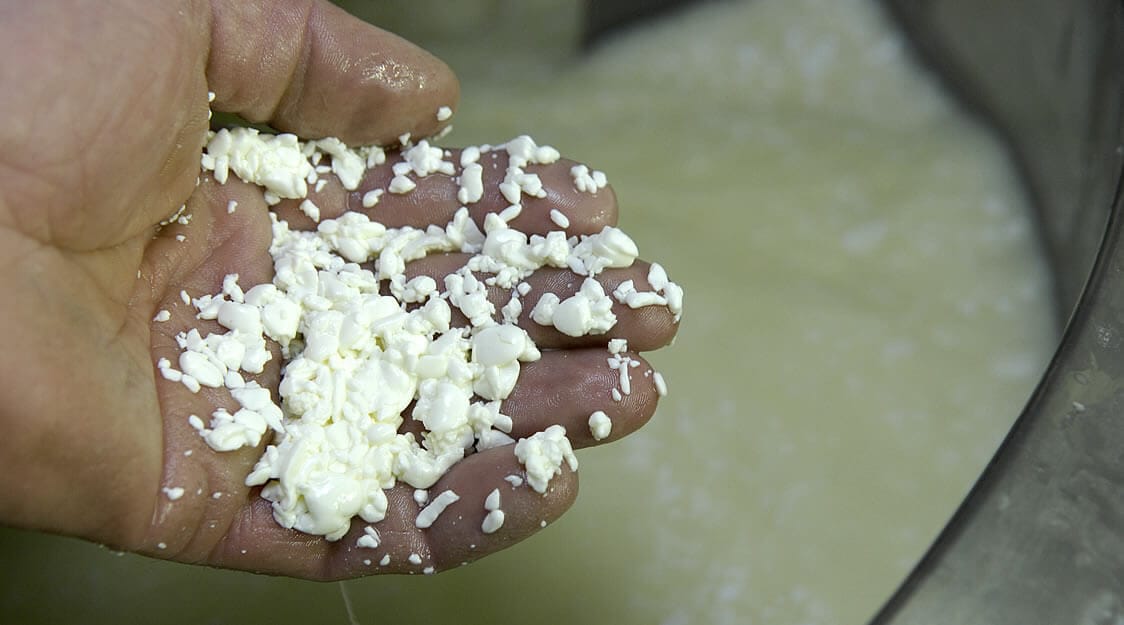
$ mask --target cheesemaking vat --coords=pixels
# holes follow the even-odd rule
[[[1124,251],[1121,240],[1121,176],[1124,163],[1124,11],[1119,0],[1000,0],[983,3],[972,0],[886,0],[885,5],[907,32],[921,58],[944,79],[950,89],[1003,136],[1031,193],[1042,241],[1053,274],[1057,315],[1066,328],[1049,368],[992,461],[932,547],[872,621],[873,625],[1096,623],[1124,623],[1124,351]],[[670,3],[594,2],[587,15],[588,42],[618,26],[665,8]]]
[[[1124,311],[1124,251],[1121,240],[1121,178],[1124,135],[1124,14],[1120,1],[1000,0],[984,3],[967,0],[890,1],[886,3],[909,32],[918,49],[963,100],[987,118],[1005,136],[1035,200],[1041,237],[1055,278],[1057,311],[1067,326],[1049,368],[995,457],[931,549],[873,621],[877,625],[956,623],[1124,623]]]
[[[525,1],[336,0],[421,44],[464,44],[445,57],[467,69],[455,143],[501,140],[526,130],[605,170],[621,195],[628,230],[688,288],[688,315],[676,347],[653,355],[672,389],[654,422],[618,445],[582,452],[582,497],[563,519],[520,547],[440,576],[371,577],[344,586],[210,569],[109,552],[76,540],[0,528],[6,571],[0,583],[0,621],[117,623],[130,618],[169,623],[515,622],[687,624],[861,624],[882,605],[873,625],[964,623],[1121,623],[1120,456],[1121,306],[1117,224],[1112,218],[1120,170],[1121,8],[1118,2],[1079,0],[883,0],[954,93],[1004,134],[1036,201],[1041,245],[1024,245],[1034,231],[993,143],[923,81],[901,77],[899,35],[873,37],[872,19],[844,20],[874,8],[874,0],[760,0],[706,3],[632,30],[642,16],[684,0]],[[964,496],[1029,396],[1027,408],[969,497]],[[952,522],[890,601],[883,604],[961,501]],[[1056,312],[1051,307],[1037,248],[1045,249],[1054,272]],[[592,45],[590,55],[568,54],[581,18]],[[1031,394],[1063,324],[1068,331],[1037,391]],[[1033,318],[994,314],[1000,303]],[[677,163],[661,157],[669,146],[686,157]],[[714,163],[734,163],[738,168],[715,174]],[[707,187],[701,202],[690,183]]]

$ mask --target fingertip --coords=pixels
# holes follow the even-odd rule
[[[544,492],[537,492],[528,482],[525,470],[513,453],[513,444],[476,453],[464,459],[432,489],[431,494],[453,489],[460,498],[442,513],[427,531],[431,560],[438,571],[453,568],[497,552],[522,541],[553,523],[575,502],[578,492],[578,475],[564,463],[550,480]]]
[[[554,217],[555,210],[567,226],[562,228],[569,235],[590,235],[602,231],[606,226],[617,226],[619,216],[617,198],[613,189],[608,185],[592,192],[577,189],[571,174],[571,168],[580,164],[565,158],[550,165],[533,168],[541,179],[545,196],[537,198],[528,198],[524,201],[525,211],[510,225],[528,232],[546,232],[560,228]]]
[[[655,413],[659,399],[654,370],[646,360],[634,353],[624,353],[615,361],[629,368],[627,386],[623,385],[620,370],[610,368],[611,354],[602,348],[545,352],[541,360],[523,365],[518,384],[504,403],[504,412],[513,418],[512,437],[524,437],[545,429],[555,423],[563,425],[574,448],[581,448],[608,443],[624,437],[643,427]],[[608,420],[608,435],[598,439],[590,419],[595,412],[602,412]]]

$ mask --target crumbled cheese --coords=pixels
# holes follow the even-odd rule
[[[451,490],[445,490],[432,500],[433,501],[420,512],[415,521],[416,528],[424,529],[430,527],[432,524],[448,506],[460,499],[458,495]]]
[[[541,325],[551,325],[566,335],[576,337],[592,334],[601,334],[611,329],[616,323],[617,318],[612,311],[612,301],[605,293],[599,282],[592,278],[586,278],[578,292],[565,300],[561,300],[554,293],[545,293],[531,311],[531,319]]]
[[[638,249],[634,241],[620,229],[606,225],[599,233],[580,237],[580,241],[574,248],[568,262],[570,269],[580,275],[594,276],[607,268],[623,268],[631,266],[638,256]]]
[[[607,185],[607,180],[604,173],[596,170],[592,171],[585,165],[579,165],[572,166],[570,172],[575,188],[582,192],[595,193]]]
[[[233,214],[236,210],[238,203],[236,200],[230,199],[227,204],[227,214]]]
[[[612,423],[605,412],[599,410],[592,413],[588,421],[590,431],[594,439],[599,441],[608,437],[611,433]]]
[[[382,149],[375,147],[368,147],[357,151],[349,149],[342,141],[332,137],[328,137],[315,142],[315,148],[332,156],[331,170],[340,181],[343,187],[349,191],[354,191],[358,186],[367,167],[368,157],[363,152],[377,150],[380,154]]]
[[[573,472],[578,469],[578,462],[563,426],[556,424],[527,438],[520,439],[515,445],[514,454],[525,467],[527,474],[527,481],[537,492],[545,494],[548,485],[553,476],[561,473],[561,466],[564,461]]]
[[[676,322],[681,319],[683,291],[677,284],[668,280],[665,272],[659,264],[653,263],[650,268],[648,276],[648,283],[653,287],[654,291],[637,291],[633,280],[622,281],[612,293],[617,300],[633,309],[646,306],[659,305],[666,306],[673,315]]]
[[[484,190],[483,179],[483,167],[475,162],[468,162],[463,165],[462,171],[459,177],[459,186],[457,198],[460,203],[465,205],[477,202],[482,198]],[[464,158],[462,153],[462,164]]]
[[[414,190],[417,184],[405,175],[395,175],[392,179],[388,187],[389,192],[397,194],[404,194]]]
[[[170,312],[166,310],[159,310],[152,320],[155,322],[165,322],[169,320],[171,316]]]
[[[299,209],[307,216],[314,221],[319,222],[321,214],[318,206],[310,200],[304,199],[299,206]]]
[[[482,531],[486,534],[491,534],[497,531],[503,526],[505,518],[504,510],[496,509],[488,512],[483,521],[481,527]]]
[[[415,145],[402,153],[403,162],[395,165],[395,174],[404,174],[409,171],[420,178],[436,173],[440,173],[452,176],[455,172],[453,163],[444,160],[444,153],[442,149],[430,145],[427,140],[421,140]],[[407,165],[407,168],[398,169],[399,165]]]
[[[378,547],[381,543],[381,538],[377,530],[369,525],[364,528],[364,535],[359,537],[356,544],[360,548],[368,548],[373,549]]]
[[[379,202],[380,198],[384,192],[382,189],[373,189],[363,194],[361,202],[364,208],[372,208]]]
[[[484,506],[485,510],[489,511],[494,511],[500,509],[501,497],[500,492],[498,488],[491,491],[485,499]]]
[[[481,148],[477,146],[470,146],[462,149],[460,160],[462,167],[466,167],[470,164],[474,163],[478,163],[481,153]]]
[[[185,491],[182,487],[163,487],[162,490],[169,500],[174,501],[178,500],[184,495]]]
[[[307,193],[306,178],[313,167],[303,155],[297,136],[290,134],[271,135],[260,133],[257,129],[240,127],[232,129],[223,129],[213,134],[206,147],[205,157],[202,161],[203,168],[212,171],[217,182],[226,183],[228,172],[232,171],[242,180],[261,186],[281,198],[303,198]]]
[[[593,277],[607,268],[630,266],[638,255],[634,241],[611,226],[596,234],[569,238],[561,230],[529,237],[507,225],[522,209],[522,197],[545,197],[542,179],[527,167],[558,161],[558,152],[523,135],[499,147],[477,146],[461,151],[459,173],[448,152],[421,140],[412,146],[409,134],[398,137],[404,149],[386,191],[408,194],[425,175],[455,175],[461,206],[445,226],[389,228],[359,212],[321,221],[320,209],[307,196],[310,184],[321,189],[330,170],[350,192],[357,189],[368,168],[386,162],[386,152],[373,146],[353,149],[332,138],[303,143],[291,135],[266,135],[248,128],[212,132],[200,165],[222,184],[231,173],[263,188],[263,197],[271,207],[285,198],[301,199],[300,209],[319,224],[313,232],[293,231],[272,212],[274,280],[244,291],[235,273],[225,278],[220,292],[193,300],[183,291],[180,299],[196,308],[199,320],[215,320],[226,331],[205,335],[190,328],[175,336],[180,349],[178,371],[166,357],[156,363],[161,376],[191,389],[226,387],[239,408],[213,410],[209,424],[194,415],[188,420],[213,450],[226,451],[270,441],[244,483],[261,487],[278,524],[338,541],[356,516],[371,524],[384,520],[389,504],[385,491],[402,481],[423,493],[468,452],[512,444],[532,487],[542,493],[565,461],[575,471],[578,464],[561,425],[516,442],[511,438],[512,420],[499,407],[514,388],[522,364],[541,357],[535,343],[517,323],[530,287],[525,279],[541,267],[569,268],[586,278],[576,294],[564,300],[545,292],[530,315],[535,321],[574,336],[605,333],[614,326],[613,301]],[[484,197],[482,152],[505,149],[510,163],[498,190],[510,203],[498,213],[486,215],[482,232],[465,206]],[[429,255],[451,252],[470,254],[468,264],[441,280],[405,277],[406,264]],[[242,376],[261,373],[272,357],[268,341],[279,344],[284,361],[277,395]],[[427,528],[458,496],[448,489],[432,499],[415,520],[417,527]],[[494,532],[504,525],[498,489],[488,496],[483,531]],[[670,307],[682,297],[659,269],[648,280]],[[487,294],[491,285],[514,291],[498,315]],[[593,191],[605,185],[603,173],[584,171],[581,183]],[[375,188],[362,194],[363,207],[373,208],[385,190]],[[406,418],[422,424],[418,435],[399,432]],[[369,525],[359,546],[378,545],[378,536]],[[466,327],[452,326],[453,307],[470,320]],[[570,220],[554,209],[551,220],[564,229]],[[517,474],[503,478],[515,488],[525,483]],[[186,219],[182,207],[173,220]]]
[[[639,362],[622,353],[615,353],[607,361],[609,368],[618,372],[620,391],[623,395],[631,395],[631,380],[629,370],[639,365]]]
[[[569,218],[560,211],[556,209],[551,209],[549,215],[552,222],[563,229],[568,228],[570,224]]]
[[[453,114],[452,109],[447,106],[442,106],[438,108],[436,115],[436,119],[439,121],[445,121],[451,118]]]
[[[416,565],[421,564],[422,560],[420,556],[416,553],[411,553],[409,557],[408,556],[408,561],[412,564]]]

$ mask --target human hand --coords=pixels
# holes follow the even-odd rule
[[[245,287],[271,279],[269,218],[259,189],[233,179],[221,186],[205,175],[197,188],[199,150],[205,140],[208,90],[217,93],[213,106],[305,136],[336,136],[350,143],[387,143],[405,131],[421,137],[437,131],[436,109],[456,101],[456,81],[442,64],[408,44],[319,3],[135,3],[61,8],[57,2],[0,9],[6,57],[26,60],[0,66],[2,84],[24,86],[0,93],[0,109],[10,124],[0,131],[0,252],[6,259],[0,320],[14,330],[0,361],[0,417],[7,433],[0,443],[0,520],[9,524],[75,535],[163,558],[318,579],[455,566],[511,545],[558,517],[576,496],[576,476],[565,471],[544,495],[503,482],[503,476],[522,471],[508,447],[468,455],[430,490],[452,488],[462,495],[429,530],[414,527],[419,507],[405,484],[392,489],[379,550],[355,549],[362,523],[336,543],[279,527],[264,500],[243,481],[262,449],[214,453],[187,423],[187,416],[234,405],[225,389],[205,389],[196,394],[153,373],[155,361],[179,353],[173,335],[190,327],[209,330],[180,299],[181,289],[195,295],[217,292],[225,274],[238,273]],[[542,360],[524,365],[516,390],[503,404],[518,438],[561,422],[577,446],[594,443],[585,421],[594,409],[613,417],[612,441],[642,425],[655,409],[656,391],[645,377],[621,403],[608,399],[617,375],[606,366],[605,336],[573,339],[524,320],[522,324],[544,350]],[[591,233],[617,220],[613,193],[572,193],[567,164],[540,169],[551,196],[525,201],[526,211],[511,225],[529,233],[554,229],[546,214],[557,207],[570,217],[570,234]],[[388,225],[445,223],[456,208],[456,186],[448,176],[432,175],[409,195],[386,195],[371,216]],[[639,350],[662,346],[675,332],[665,309],[618,307],[617,335]],[[358,197],[331,183],[314,196],[326,219],[361,205]],[[501,485],[507,519],[500,533],[481,533],[483,495]],[[465,258],[447,254],[414,262],[409,271],[442,275],[463,264]],[[529,281],[564,295],[581,281],[560,270],[542,271]],[[609,291],[623,278],[645,285],[645,265],[601,274]],[[276,394],[281,359],[276,355],[256,381]],[[475,219],[503,207],[496,192],[471,207]],[[190,222],[158,229],[156,225],[186,203]],[[295,227],[310,223],[289,202],[275,208]],[[369,173],[360,190],[389,180],[389,164]],[[164,487],[184,488],[185,495],[173,501],[161,494]],[[390,567],[370,567],[385,553],[393,554]],[[168,322],[152,321],[160,309],[172,313]],[[424,558],[420,567],[407,564],[411,552]],[[235,214],[225,210],[231,198],[239,203]]]

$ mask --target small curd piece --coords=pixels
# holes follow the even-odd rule
[[[603,440],[611,434],[612,423],[608,416],[602,411],[594,411],[591,415],[588,421],[591,433],[595,440]]]

